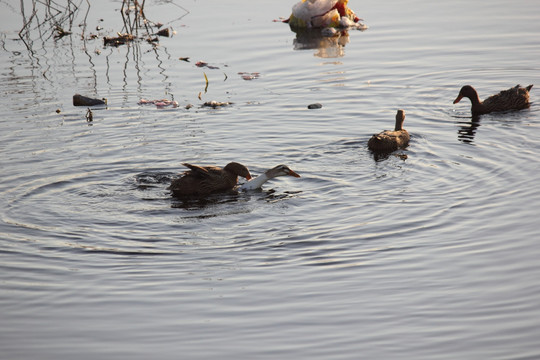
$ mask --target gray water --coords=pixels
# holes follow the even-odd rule
[[[0,91],[2,95],[0,213],[0,349],[3,359],[532,359],[540,358],[540,251],[538,244],[540,119],[540,1],[515,2],[354,1],[348,3],[370,28],[365,31],[354,30],[338,39],[296,35],[286,24],[272,21],[289,15],[294,1],[146,1],[146,16],[176,31],[172,38],[161,38],[156,48],[143,41],[117,47],[103,47],[102,37],[121,31],[120,1],[93,0],[83,27],[87,4],[81,3],[73,21],[72,35],[54,41],[48,25],[32,27],[23,43],[17,34],[24,24],[19,2],[1,1]],[[181,162],[223,166],[231,160],[246,164],[254,175],[283,162],[303,176],[273,179],[261,191],[213,196],[206,201],[185,203],[170,197],[167,183],[183,169]],[[517,84],[533,84],[530,110],[484,116],[472,122],[468,100],[452,105],[462,84],[474,85],[482,98]],[[376,160],[366,147],[371,134],[392,127],[397,108],[406,112],[405,128],[412,134],[409,148]],[[107,107],[93,109],[93,122],[86,121],[87,109],[71,105],[74,93],[108,99]],[[142,98],[177,100],[179,108],[137,104]],[[214,109],[200,106],[210,100],[233,102],[228,106]],[[253,80],[244,80],[240,73],[256,73]],[[322,109],[308,110],[307,104],[322,103]],[[216,69],[194,65],[203,60]],[[27,3],[24,16],[31,17],[31,6]]]

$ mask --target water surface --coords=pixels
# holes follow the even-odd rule
[[[85,5],[74,17],[72,35],[56,40],[34,28],[24,44],[16,35],[24,24],[19,4],[2,2],[0,68],[3,113],[1,120],[0,247],[0,349],[8,359],[148,359],[268,358],[325,359],[531,359],[540,357],[540,274],[537,220],[540,191],[537,187],[540,113],[538,90],[540,86],[539,2],[435,3],[423,0],[349,3],[370,28],[330,39],[296,34],[275,19],[288,16],[294,2],[151,1],[146,3],[146,16],[176,31],[172,38],[161,38],[157,47],[143,41],[117,47],[104,47],[101,38],[121,31],[120,2],[92,2],[84,28]],[[262,191],[210,197],[207,201],[186,203],[169,197],[168,182],[182,169],[181,162],[222,165],[234,160],[246,164],[254,175],[283,162],[302,175],[298,178],[278,178],[264,185]],[[462,85],[472,84],[483,98],[516,84],[533,85],[530,110],[471,118],[468,101],[451,105]],[[371,134],[392,127],[397,108],[406,112],[405,126],[412,136],[409,148],[377,160],[366,148]],[[76,93],[108,99],[108,107],[93,109],[93,122],[86,122],[86,108],[72,107],[71,98]],[[141,98],[177,100],[179,108],[138,105]],[[213,109],[201,105],[210,100],[233,102],[230,106]],[[308,111],[307,104],[321,102],[322,109]],[[253,80],[243,80],[243,73],[256,74]],[[195,66],[201,60],[216,68]]]

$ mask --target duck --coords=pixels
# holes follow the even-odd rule
[[[168,189],[171,190],[173,196],[180,197],[203,197],[216,192],[225,192],[233,189],[237,185],[238,175],[248,180],[252,178],[250,173],[247,167],[237,162],[230,162],[223,168],[215,166],[201,166],[185,163],[181,164],[190,169],[186,171],[178,178],[174,179]]]
[[[292,28],[314,28],[337,27],[346,27],[353,26],[361,21],[352,10],[347,7],[348,0],[302,0],[293,6],[291,16],[282,22],[288,23]]]
[[[389,153],[401,148],[407,147],[410,139],[410,136],[407,130],[403,129],[403,124],[405,117],[405,112],[401,109],[397,111],[394,131],[386,130],[377,134],[375,134],[368,140],[368,148],[374,152],[383,153]]]
[[[477,91],[472,86],[468,85],[463,86],[453,103],[454,104],[458,103],[462,98],[466,97],[470,99],[472,105],[471,108],[472,115],[480,115],[495,112],[524,109],[530,107],[529,98],[529,92],[534,85],[530,85],[524,88],[518,85],[507,90],[504,90],[495,95],[490,96],[482,102],[479,98]]]
[[[295,172],[285,165],[278,165],[273,168],[267,170],[262,174],[246,182],[239,187],[239,190],[255,190],[261,188],[264,183],[273,178],[283,176],[292,176],[298,178],[301,176]]]

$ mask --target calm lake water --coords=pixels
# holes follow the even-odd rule
[[[71,35],[54,40],[41,5],[36,3],[37,18],[31,19],[32,3],[25,1],[26,45],[17,37],[25,22],[19,1],[0,1],[1,172],[0,193],[0,350],[6,359],[540,359],[540,189],[538,185],[540,141],[540,1],[350,1],[350,5],[370,28],[365,31],[354,30],[339,38],[298,35],[274,19],[288,16],[295,1],[146,1],[145,16],[176,31],[155,47],[144,41],[104,48],[102,38],[122,31],[121,1],[82,1],[72,20]],[[166,188],[184,162],[223,166],[231,160],[246,164],[254,175],[283,162],[303,176],[273,179],[258,192],[229,194],[187,204],[172,198]],[[468,100],[452,105],[462,85],[473,84],[482,98],[517,84],[532,85],[530,110],[488,115],[471,122]],[[406,112],[405,128],[412,134],[409,148],[377,160],[366,148],[371,134],[393,127],[395,112],[401,108]],[[93,122],[86,121],[87,108],[71,105],[74,93],[109,99],[107,108],[93,108]],[[177,100],[179,108],[137,104],[142,98]],[[210,100],[233,103],[217,109],[200,106]],[[322,109],[308,111],[307,104],[322,103]],[[57,16],[68,31],[70,19]],[[196,61],[204,61],[211,67],[197,67]]]

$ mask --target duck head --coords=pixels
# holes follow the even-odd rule
[[[227,164],[224,168],[224,170],[233,174],[237,176],[245,177],[248,181],[252,178],[250,173],[247,167],[239,163],[235,162],[232,162]]]
[[[470,99],[473,104],[476,103],[480,103],[480,101],[477,92],[473,87],[469,85],[464,85],[461,89],[458,95],[454,101],[453,100],[453,104],[455,104],[459,102],[463,97],[466,97]]]
[[[266,171],[265,173],[268,178],[272,178],[282,176],[287,176],[300,177],[300,175],[295,172],[285,165],[279,165],[275,167]]]

